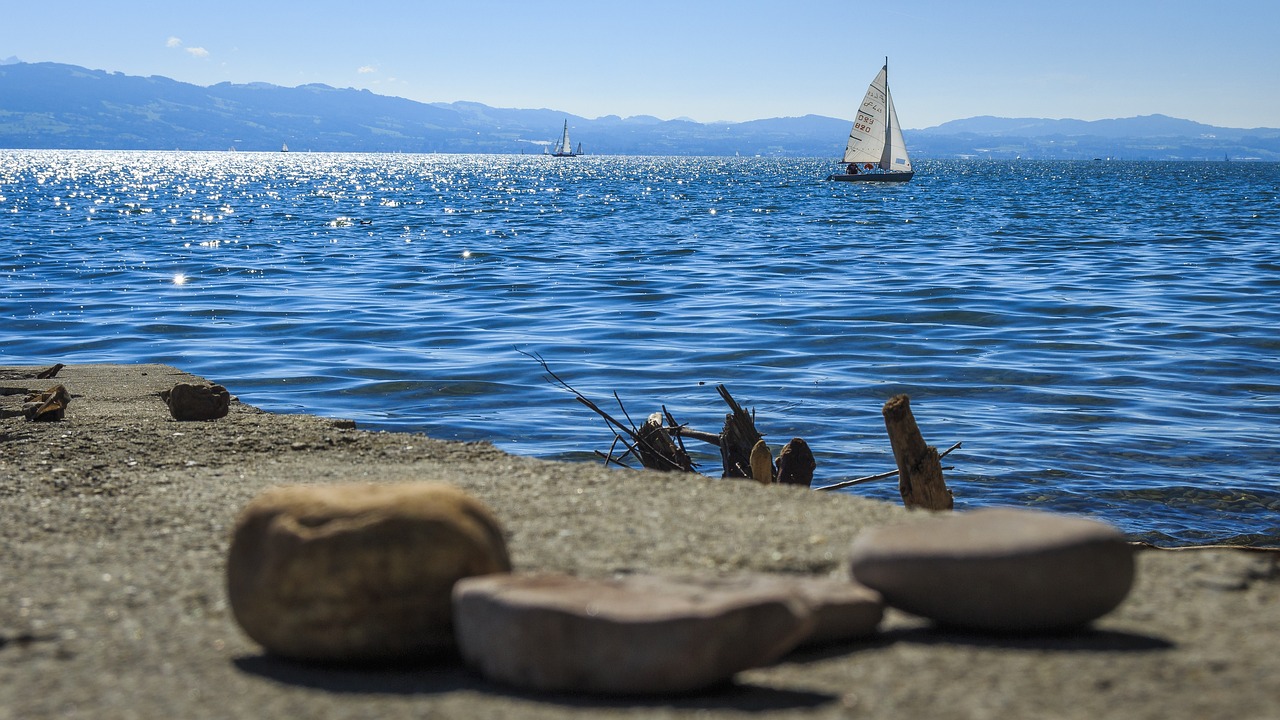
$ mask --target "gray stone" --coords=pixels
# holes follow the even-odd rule
[[[881,593],[888,605],[952,626],[999,632],[1053,631],[1083,625],[1111,611],[1127,596],[1135,575],[1133,549],[1117,529],[1093,520],[1027,510],[998,508],[935,516],[918,522],[869,529],[860,534],[853,546],[850,569],[855,580]]]
[[[227,567],[228,594],[233,614],[248,636],[274,654],[305,660],[346,661],[380,660],[431,655],[453,647],[451,591],[456,580],[470,576],[511,570],[499,523],[480,502],[453,486],[431,483],[293,486],[270,489],[251,501],[240,514],[232,538]]]
[[[741,670],[770,663],[795,647],[808,633],[814,619],[796,593],[778,583],[736,579],[703,580],[642,575],[613,579],[587,579],[555,574],[489,575],[460,581],[454,590],[455,618],[458,645],[466,662],[490,679],[534,690],[639,695],[689,692],[726,681]]]

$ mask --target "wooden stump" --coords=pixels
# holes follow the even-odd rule
[[[793,484],[808,487],[812,484],[814,471],[816,467],[816,461],[806,441],[796,436],[788,442],[780,452],[775,463],[777,472],[776,482],[780,484]]]
[[[731,410],[726,416],[719,443],[722,458],[723,478],[753,478],[751,456],[756,443],[762,439],[762,435],[756,429],[753,416],[741,407],[732,397],[724,385],[718,385],[717,390]]]
[[[900,493],[907,508],[922,508],[932,510],[951,510],[954,504],[952,493],[946,486],[943,478],[939,455],[935,448],[926,444],[913,417],[908,396],[898,395],[891,399],[883,406],[882,411],[899,473]]]
[[[763,484],[772,484],[774,480],[774,470],[770,450],[765,441],[761,439],[756,442],[752,450],[750,458],[751,473],[754,480]]]

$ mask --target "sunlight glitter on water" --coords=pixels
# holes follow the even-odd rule
[[[757,417],[771,444],[804,436],[818,456],[820,485],[891,468],[879,407],[894,393],[909,393],[926,439],[940,447],[963,440],[948,476],[961,505],[1016,504],[1097,515],[1147,539],[1188,541],[1280,533],[1280,453],[1273,438],[1280,407],[1280,167],[1246,163],[1064,163],[924,162],[911,185],[873,188],[826,182],[821,160],[579,157],[575,163],[479,156],[0,151],[0,359],[9,364],[68,362],[168,362],[226,385],[259,408],[353,417],[364,427],[422,431],[446,439],[489,440],[513,452],[588,461],[612,439],[595,418],[547,382],[520,350],[535,351],[575,387],[603,403],[616,391],[630,409],[645,414],[664,405],[698,429],[716,430],[724,415],[711,388],[722,381]],[[893,482],[856,491],[896,501]],[[698,450],[703,469],[718,467],[715,453]]]

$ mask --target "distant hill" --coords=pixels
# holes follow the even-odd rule
[[[199,86],[157,76],[139,77],[63,64],[0,62],[0,148],[167,149],[273,151],[286,144],[295,151],[540,153],[557,135],[567,118],[573,140],[591,154],[840,157],[851,121],[814,115],[733,123],[698,123],[687,119],[663,120],[650,116],[585,118],[550,109],[504,109],[471,102],[427,103],[316,84],[289,88],[262,83]],[[1094,121],[976,117],[905,133],[913,157],[965,157],[1215,159],[1224,157],[1280,160],[1280,130],[1231,130],[1157,115],[1140,118]]]
[[[912,153],[924,157],[960,157],[1068,159],[1086,159],[1096,157],[1131,159],[1193,160],[1246,159],[1280,161],[1280,130],[1267,128],[1247,129],[1222,128],[1158,114],[1129,118],[1088,121],[1065,119],[974,117],[906,133]]]
[[[144,78],[55,63],[0,64],[0,148],[107,148],[112,149],[279,150],[283,144],[300,151],[538,153],[559,136],[563,122],[569,120],[572,139],[593,154],[839,156],[849,129],[847,120],[813,117],[732,124],[702,124],[686,120],[663,121],[649,116],[626,118],[608,116],[591,120],[559,111],[492,108],[478,103],[425,103],[317,84],[289,88],[266,84],[221,84],[203,87],[156,76]]]

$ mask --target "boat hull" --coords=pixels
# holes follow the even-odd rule
[[[828,181],[855,182],[909,182],[913,177],[915,172],[893,172],[877,173],[867,172],[869,173],[849,174],[833,174],[828,176]]]

